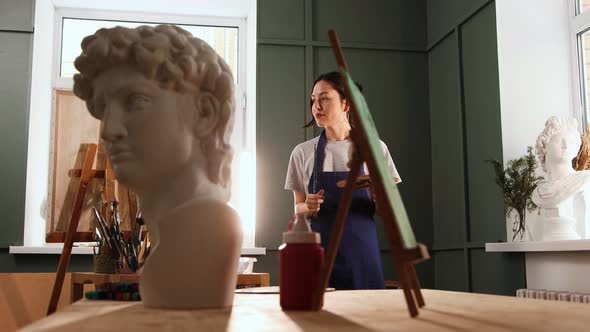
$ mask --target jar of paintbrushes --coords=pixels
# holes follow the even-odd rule
[[[106,246],[100,244],[96,247],[93,258],[94,266],[94,272],[97,273],[109,274],[113,274],[117,273],[117,266],[119,266],[120,261],[120,257],[117,252],[112,251]]]
[[[117,273],[139,273],[143,264],[149,253],[149,238],[140,211],[138,211],[136,218],[131,227],[131,231],[126,234],[122,231],[117,201],[107,202],[110,216],[108,223],[99,209],[94,206],[92,208],[95,225],[95,236],[97,244],[95,248],[94,263],[94,272],[110,274]]]

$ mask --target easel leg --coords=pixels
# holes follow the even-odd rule
[[[424,299],[421,292],[421,288],[416,272],[415,267],[413,263],[408,263],[407,265],[408,277],[409,277],[413,292],[414,296],[415,297],[419,307],[424,307],[425,305]]]
[[[403,251],[396,243],[400,243],[400,241],[396,241],[392,222],[384,221],[384,230],[388,239],[395,267],[398,274],[400,284],[403,290],[411,317],[416,317],[418,314],[418,309],[416,305],[416,300],[419,304],[422,303],[420,307],[424,306],[424,302],[421,294],[412,262],[404,258]]]
[[[407,303],[408,309],[410,312],[411,317],[416,317],[418,314],[418,310],[414,298],[412,291],[411,279],[407,269],[406,268],[407,263],[399,261],[399,259],[394,258],[394,262],[396,267],[396,269],[399,275],[400,283],[404,292],[405,298]]]
[[[416,301],[421,308],[425,305],[415,270],[414,265],[417,259],[423,259],[425,258],[419,246],[414,250],[404,249],[400,246],[402,242],[399,230],[394,228],[395,218],[388,210],[383,210],[384,202],[383,198],[385,195],[382,190],[377,196],[378,205],[379,213],[384,220],[384,228],[390,247],[396,269],[398,273],[399,281],[404,293],[410,315],[412,317],[418,316],[418,309]]]
[[[63,232],[67,231],[67,225],[71,218],[72,210],[76,197],[77,190],[79,186],[79,180],[74,176],[68,176],[68,186],[62,204],[62,206],[59,210],[56,217],[53,217],[55,223],[50,230]],[[87,144],[81,144],[78,151],[75,162],[73,166],[74,169],[81,169],[83,165],[84,160],[87,150]]]
[[[76,197],[72,214],[61,254],[55,281],[52,292],[47,312],[48,315],[56,311],[57,306],[63,285],[65,276],[69,263],[75,235],[78,226],[87,187],[90,181],[92,173],[92,168],[96,154],[97,144],[89,144],[85,155],[78,189],[76,193]]]

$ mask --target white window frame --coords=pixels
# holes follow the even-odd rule
[[[585,102],[590,105],[590,98],[587,97],[585,89],[585,82],[582,53],[580,49],[581,42],[578,37],[580,34],[590,30],[590,9],[577,15],[578,9],[578,0],[569,0],[568,2],[570,19],[569,20],[570,24],[569,28],[570,32],[570,47],[573,87],[573,96],[574,116],[578,119],[582,132],[586,132],[588,125],[589,115],[587,114]]]
[[[247,28],[245,19],[237,18],[198,16],[189,15],[185,16],[134,12],[126,12],[108,11],[68,8],[57,8],[55,12],[54,23],[54,36],[52,72],[53,82],[53,87],[61,89],[72,89],[74,79],[66,77],[60,77],[61,60],[63,20],[65,18],[116,21],[137,22],[192,25],[226,27],[238,27],[238,82],[237,86],[240,91],[245,91],[246,59],[247,49],[246,38]]]
[[[36,16],[33,50],[33,62],[30,107],[27,165],[27,180],[24,227],[24,242],[22,246],[10,246],[10,253],[28,254],[33,253],[57,253],[56,248],[62,244],[45,243],[46,227],[47,222],[43,217],[47,208],[49,173],[46,169],[50,163],[48,159],[50,148],[51,129],[52,89],[72,89],[74,79],[59,77],[61,54],[62,17],[145,22],[161,22],[194,25],[225,26],[238,26],[238,83],[236,87],[236,108],[234,132],[232,144],[236,149],[236,156],[240,147],[235,144],[241,140],[242,148],[246,160],[253,160],[253,169],[255,173],[256,147],[256,116],[255,112],[256,96],[256,25],[257,19],[256,0],[221,0],[214,6],[206,0],[193,0],[190,5],[176,2],[179,8],[187,8],[186,13],[167,14],[156,12],[159,5],[157,1],[146,2],[146,12],[133,11],[136,5],[126,2],[119,5],[113,5],[116,1],[95,2],[91,0],[43,0],[36,3],[35,8],[36,12],[45,14]],[[243,218],[244,224],[249,224],[244,230],[243,254],[264,254],[264,248],[255,248],[255,209],[247,211],[249,218]],[[255,184],[255,174],[248,181]],[[89,253],[78,250],[74,249],[73,253]],[[200,14],[195,14],[195,8],[199,8]],[[240,169],[240,172],[251,172]],[[116,7],[121,9],[111,10]]]
[[[68,8],[59,8],[55,10],[54,25],[52,76],[52,88],[73,90],[73,77],[61,77],[61,66],[63,22],[64,18],[93,20],[116,21],[190,25],[238,28],[237,84],[235,86],[236,112],[234,116],[234,127],[232,137],[232,144],[236,149],[235,153],[239,154],[241,149],[247,149],[247,136],[248,131],[246,117],[246,74],[247,68],[246,64],[247,44],[246,20],[239,18],[211,17],[203,16],[186,16],[132,12],[124,12],[93,10],[84,10]],[[243,203],[239,199],[240,189],[237,181],[232,181],[232,197],[231,201],[239,211]],[[254,247],[254,234],[249,234],[247,229],[244,238],[244,245]],[[238,173],[233,168],[232,173],[234,179],[237,178]]]

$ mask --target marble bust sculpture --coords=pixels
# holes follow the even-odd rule
[[[581,144],[581,140],[576,120],[572,118],[566,118],[553,116],[546,121],[545,128],[538,137],[536,145],[536,152],[541,165],[546,174],[545,181],[538,185],[531,197],[534,203],[541,208],[541,213],[543,224],[543,241],[580,239],[580,235],[587,237],[585,229],[589,218],[588,203],[590,176],[590,171],[575,171],[572,166],[572,160],[577,154]]]
[[[140,284],[140,291],[144,304],[149,307],[187,309],[228,307],[232,305],[242,240],[241,224],[236,212],[228,206],[232,152],[229,142],[235,108],[232,74],[228,66],[209,45],[182,29],[172,25],[160,25],[155,27],[143,26],[133,29],[118,27],[100,30],[82,41],[82,52],[74,63],[79,72],[74,78],[74,93],[85,101],[89,112],[102,123],[101,136],[117,179],[136,192],[152,242],[152,251],[143,269]]]

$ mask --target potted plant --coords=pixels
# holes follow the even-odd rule
[[[538,207],[531,201],[531,194],[536,187],[544,178],[536,176],[535,172],[537,165],[537,161],[530,145],[527,149],[527,154],[517,159],[510,160],[504,168],[502,163],[496,160],[486,160],[492,164],[496,177],[496,183],[502,188],[506,215],[508,218],[512,211],[516,211],[516,217],[512,225],[512,242],[519,236],[520,241],[524,239],[526,234],[526,211],[532,212]]]

